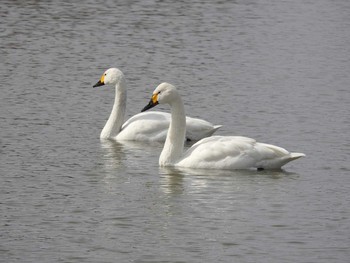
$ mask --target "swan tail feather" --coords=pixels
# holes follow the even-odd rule
[[[285,159],[284,157],[284,159],[280,164],[280,168],[284,165],[290,162],[305,156],[305,154],[301,153],[290,153],[288,157],[287,155]]]
[[[214,133],[216,131],[224,125],[214,125]]]
[[[303,157],[307,156],[303,153],[290,153],[290,159],[293,160]]]
[[[281,167],[290,162],[305,156],[305,154],[301,153],[289,153],[289,154],[284,156],[280,158],[266,159],[261,161],[256,164],[256,168],[261,169],[281,169]]]

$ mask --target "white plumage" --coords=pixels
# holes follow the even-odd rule
[[[98,82],[93,87],[98,87],[107,84],[115,85],[116,92],[114,105],[111,113],[100,135],[100,138],[105,139],[123,140],[142,141],[165,141],[166,136],[171,118],[170,113],[160,112],[150,112],[137,114],[133,116],[124,123],[124,119],[126,107],[126,83],[124,75],[118,68],[111,68],[106,70]],[[213,124],[201,119],[186,117],[186,127],[187,131],[186,138],[187,140],[196,141],[208,136],[211,136],[221,125],[214,126]]]
[[[174,166],[191,168],[212,169],[230,169],[228,170],[253,168],[264,169],[279,169],[288,162],[306,156],[302,153],[291,153],[280,147],[268,144],[256,142],[254,139],[240,136],[214,136],[202,139],[196,143],[183,154],[183,142],[185,134],[185,115],[184,106],[180,96],[175,87],[168,83],[162,83],[157,87],[153,93],[152,99],[143,111],[153,107],[159,103],[170,104],[172,118],[165,144],[159,159],[160,166]]]

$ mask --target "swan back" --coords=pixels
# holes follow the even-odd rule
[[[306,155],[299,153],[289,153],[286,149],[273,145],[264,143],[256,142],[256,140],[247,137],[237,136],[213,136],[200,140],[195,144],[184,154],[182,158],[177,164],[177,166],[186,167],[206,169],[227,169],[231,170],[236,169],[259,168],[268,169],[280,169],[282,166],[291,161]]]

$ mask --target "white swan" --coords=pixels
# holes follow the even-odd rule
[[[107,84],[115,85],[116,92],[114,104],[110,115],[100,135],[100,139],[130,140],[135,141],[165,141],[171,118],[170,113],[158,112],[151,112],[136,114],[124,123],[124,118],[126,107],[126,81],[123,73],[118,68],[110,68],[104,72],[100,79],[93,87],[98,87]],[[187,117],[186,120],[186,126],[187,130],[186,139],[196,141],[208,136],[211,136],[221,125],[215,126],[208,122],[200,119]]]
[[[171,122],[165,143],[159,159],[159,166],[174,166],[191,168],[214,169],[247,169],[251,168],[264,169],[279,169],[287,163],[298,158],[305,156],[303,153],[291,153],[280,147],[268,144],[256,142],[255,140],[250,138],[237,136],[215,136],[206,138],[201,140],[196,143],[183,154],[185,131],[185,115],[184,106],[181,98],[175,87],[168,83],[162,83],[156,88],[148,105],[144,107],[143,111],[150,109],[158,104],[169,104],[171,109]]]

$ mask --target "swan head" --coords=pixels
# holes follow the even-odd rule
[[[179,95],[176,88],[171,84],[165,82],[158,85],[158,86],[154,91],[151,99],[149,103],[142,110],[142,112],[154,107],[159,104],[171,104],[174,99],[179,98]]]
[[[103,73],[100,79],[93,87],[97,87],[102,86],[108,84],[116,84],[120,82],[121,82],[122,79],[124,79],[124,75],[119,69],[115,68],[109,68]]]

